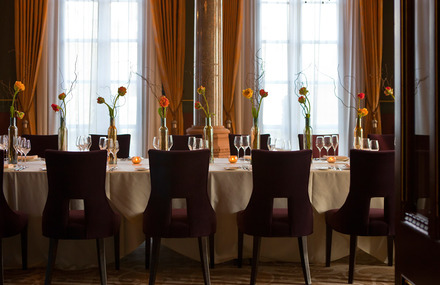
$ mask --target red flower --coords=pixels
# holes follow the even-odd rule
[[[361,98],[361,100],[365,98],[365,94],[364,93],[360,93],[357,95],[360,100]]]
[[[169,103],[169,101],[165,96],[161,96],[159,101],[159,105],[164,108],[168,107]]]
[[[60,110],[60,106],[56,104],[52,104],[51,106],[54,111],[57,112]]]
[[[66,98],[66,94],[64,92],[58,95],[59,100],[64,100]]]
[[[123,96],[127,93],[127,89],[124,87],[122,86],[118,88],[118,92],[119,96]]]
[[[260,89],[259,93],[262,98],[263,96],[263,98],[268,96],[268,91],[267,93],[264,89]]]
[[[298,99],[298,102],[302,104],[304,104],[306,100],[304,96],[300,96]]]
[[[300,87],[299,94],[302,95],[306,96],[309,91],[308,91],[306,87],[302,87],[301,89]]]
[[[196,101],[195,104],[195,109],[199,110],[200,108],[201,110],[202,106],[200,102],[198,101]]]
[[[99,103],[97,104],[101,104],[105,103],[105,99],[101,97],[98,97],[98,99],[96,101]]]

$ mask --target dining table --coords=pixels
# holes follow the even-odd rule
[[[244,209],[248,203],[252,192],[252,168],[249,161],[240,159],[236,164],[230,164],[227,158],[217,158],[209,165],[208,193],[211,204],[216,213],[217,229],[215,236],[215,263],[225,262],[237,258],[237,236],[236,213]],[[148,159],[143,159],[140,164],[134,164],[128,159],[119,159],[116,165],[108,166],[106,180],[106,194],[113,209],[121,215],[120,241],[120,251],[121,257],[128,255],[141,245],[145,239],[142,229],[142,215],[147,205],[151,189]],[[28,264],[32,267],[46,266],[48,253],[49,239],[42,235],[42,214],[46,201],[48,189],[46,165],[44,159],[36,158],[26,163],[27,168],[21,169],[4,167],[3,191],[11,209],[23,211],[29,215],[28,236]],[[350,182],[349,159],[343,158],[333,163],[329,163],[325,160],[313,160],[309,180],[309,196],[314,212],[313,233],[308,238],[308,254],[311,263],[325,263],[325,212],[342,206],[348,194]],[[56,266],[63,269],[77,269],[97,266],[96,245],[94,241],[86,240],[61,240],[58,247]],[[296,238],[263,238],[261,248],[261,261],[300,261]],[[358,237],[358,248],[385,262],[387,257],[387,242],[385,237]],[[3,255],[5,267],[19,268],[21,264],[20,237],[16,236],[3,240]],[[197,239],[163,239],[161,244],[192,259],[199,260]],[[333,232],[332,261],[349,255],[349,236]],[[249,259],[252,255],[252,238],[245,235],[243,257]],[[106,254],[108,264],[114,260],[113,249],[113,238],[106,238]],[[274,207],[286,207],[287,201],[282,198],[274,200]],[[371,201],[371,207],[383,207],[383,199],[376,198]],[[174,207],[185,207],[185,200],[176,199],[172,202]],[[71,208],[83,208],[82,201],[71,201]]]

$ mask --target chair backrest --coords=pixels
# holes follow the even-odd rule
[[[241,136],[241,134],[229,134],[229,139],[230,155],[237,155],[237,150],[234,145],[234,140],[236,136]],[[267,142],[269,137],[270,137],[270,134],[260,134],[260,149],[264,150],[268,150]],[[251,151],[251,150],[249,147],[246,151],[246,155],[250,155]],[[240,152],[240,156],[243,156],[243,151],[241,148]]]
[[[84,201],[84,206],[86,226],[86,232],[84,235],[88,238],[102,238],[114,235],[114,220],[108,218],[113,212],[108,202],[105,191],[107,152],[103,151],[77,152],[69,152],[48,150],[46,153],[46,159],[48,186],[48,195],[43,214],[43,235],[47,237],[56,238],[62,238],[70,235],[67,231],[69,214],[69,202],[73,199],[80,199]]]
[[[304,236],[313,233],[313,213],[308,193],[309,178],[312,150],[292,151],[279,151],[273,152],[261,150],[253,150],[252,155],[253,191],[249,202],[243,214],[244,227],[254,235],[263,236],[270,236],[271,232],[274,198],[287,198],[290,236]]]
[[[193,136],[197,138],[202,138],[202,135],[200,134],[196,134],[194,135],[172,135],[173,143],[171,150],[189,150],[188,145],[188,138],[191,136]]]
[[[368,134],[368,138],[371,140],[378,140],[379,144],[379,151],[389,150],[393,150],[395,149],[394,142],[394,134]]]
[[[312,137],[312,142],[313,158],[318,158],[319,156],[319,151],[317,147],[316,146],[316,137],[321,136],[327,136],[338,135],[338,142],[339,140],[339,134],[313,134]],[[304,149],[303,144],[303,134],[298,134],[299,144],[300,151]],[[330,148],[328,154],[329,155],[333,155],[337,156],[339,152],[339,145],[335,153],[333,148]],[[325,148],[321,149],[321,156],[327,155]]]
[[[45,151],[49,149],[53,150],[57,150],[58,148],[58,135],[23,135],[21,136],[31,141],[31,149],[28,154],[29,155],[37,155],[40,157],[44,158],[45,156]]]
[[[117,154],[118,159],[119,158],[127,158],[129,157],[130,145],[131,135],[129,134],[117,134],[117,139],[119,143],[119,148],[120,148]],[[91,134],[92,142],[92,144],[90,150],[99,150],[99,138],[102,137],[109,137],[106,135]]]
[[[385,221],[388,225],[389,235],[394,234],[395,199],[394,180],[394,151],[384,151],[376,152],[351,149],[350,154],[350,186],[349,193],[344,204],[335,215],[350,225],[350,233],[360,235],[368,235],[369,223],[370,199],[376,197],[384,197],[384,207]]]
[[[208,195],[208,173],[210,154],[209,150],[188,151],[172,151],[148,150],[150,167],[151,191],[149,201],[144,213],[144,233],[153,236],[166,236],[169,231],[171,226],[172,202],[172,198],[182,198],[186,199],[188,221],[189,227],[188,237],[197,237],[209,235],[215,231],[216,224],[215,213],[210,203]]]

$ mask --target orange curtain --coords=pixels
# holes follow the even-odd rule
[[[223,77],[223,116],[224,124],[229,119],[232,123],[231,133],[235,133],[235,127],[236,123],[235,116],[235,101],[234,103],[236,80],[239,63],[241,43],[242,23],[243,0],[224,0],[223,3]]]
[[[185,38],[185,0],[150,0],[152,17],[155,39],[155,43],[157,56],[161,79],[165,93],[170,102],[167,116],[169,125],[173,119],[177,121],[177,129],[179,134],[183,134],[183,114],[181,106],[182,102],[184,77]]]
[[[17,80],[22,81],[25,85],[25,91],[19,97],[20,108],[25,113],[25,117],[29,122],[29,130],[31,134],[36,134],[36,124],[34,99],[38,74],[39,65],[41,58],[43,39],[46,27],[47,5],[47,0],[15,0],[15,38],[16,66]]]
[[[383,29],[383,0],[360,0],[360,11],[363,52],[364,65],[366,88],[366,103],[369,113],[365,121],[365,136],[370,133],[381,134],[381,121],[379,100],[381,88],[382,55]],[[372,121],[377,119],[377,129],[374,131]]]

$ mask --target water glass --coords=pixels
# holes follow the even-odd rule
[[[317,136],[316,139],[316,147],[318,148],[319,152],[319,158],[321,158],[321,151],[324,146],[324,137],[322,136]]]
[[[188,136],[188,146],[189,150],[191,150],[195,149],[195,144],[196,138],[194,136],[190,136],[189,138]]]
[[[92,140],[91,135],[88,135],[85,139],[86,144],[85,149],[87,149],[89,152],[92,144]]]
[[[205,149],[206,146],[205,141],[203,138],[196,138],[195,144],[195,148],[194,149],[196,150]]]
[[[380,147],[379,149],[379,144],[378,140],[371,140],[370,143],[370,147],[371,151],[379,151]]]
[[[240,157],[240,151],[242,143],[242,137],[240,136],[235,136],[234,139],[234,145],[237,150],[237,155],[239,159]]]
[[[275,150],[275,145],[276,139],[274,138],[269,137],[267,143],[268,150],[271,151]]]
[[[171,149],[173,145],[173,140],[172,135],[169,135],[168,138],[168,151],[171,150]]]
[[[107,138],[105,137],[100,137],[99,140],[99,149],[102,150],[106,149],[106,142]]]
[[[277,138],[275,141],[275,146],[274,150],[277,151],[283,151],[285,147],[285,143],[284,139]]]
[[[363,138],[362,141],[362,149],[365,150],[370,150],[371,148],[370,143],[370,139],[368,138]]]

